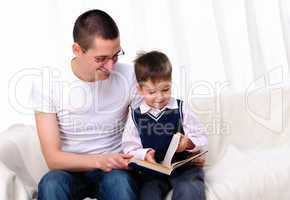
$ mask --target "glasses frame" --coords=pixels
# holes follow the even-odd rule
[[[94,59],[95,63],[100,64],[104,64],[108,62],[110,60],[112,60],[114,63],[117,62],[117,61],[120,55],[121,56],[125,55],[125,53],[123,49],[119,49],[121,50],[119,51],[115,54],[112,56],[98,56],[94,57]]]

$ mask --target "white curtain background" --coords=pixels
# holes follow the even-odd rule
[[[172,61],[174,68],[174,92],[176,96],[185,98],[194,87],[194,93],[200,95],[213,95],[221,86],[234,91],[242,91],[256,80],[261,80],[261,85],[268,81],[274,84],[287,79],[290,59],[290,0],[158,0],[124,0],[120,1],[108,0],[85,0],[79,1],[57,0],[25,0],[0,1],[0,54],[1,58],[0,85],[1,94],[0,107],[2,114],[0,126],[0,131],[15,123],[34,123],[32,113],[29,109],[27,102],[29,96],[31,79],[38,74],[37,68],[47,66],[63,67],[72,56],[72,30],[75,19],[83,12],[90,9],[101,9],[107,12],[114,18],[118,25],[121,33],[122,46],[126,53],[125,57],[120,60],[131,63],[139,50],[160,50],[166,53]]]

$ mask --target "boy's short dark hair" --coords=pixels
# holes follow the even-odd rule
[[[94,10],[90,10],[80,15],[77,19],[74,25],[73,32],[73,36],[74,42],[78,43],[82,48],[84,51],[88,50],[91,46],[92,43],[96,36],[100,37],[103,39],[114,39],[118,37],[119,35],[119,31],[117,26],[113,19],[105,12],[101,10],[95,9]]]
[[[170,61],[167,56],[163,53],[158,51],[151,51],[151,52],[140,54],[134,61],[134,65],[136,78],[138,83],[141,84],[146,81],[150,80],[153,82],[160,80],[171,80],[172,68]]]

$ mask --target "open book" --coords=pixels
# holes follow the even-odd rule
[[[181,135],[182,134],[178,133],[173,136],[169,146],[166,152],[164,159],[161,163],[152,163],[144,160],[140,160],[135,158],[132,158],[129,162],[129,167],[133,168],[134,169],[150,172],[162,174],[169,175],[177,168],[187,163],[192,161],[208,152],[206,151],[198,151],[194,153],[194,152],[184,159],[182,160],[174,161],[173,157],[178,147],[180,138],[181,138]]]

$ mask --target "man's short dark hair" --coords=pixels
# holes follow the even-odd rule
[[[160,80],[171,80],[172,68],[172,66],[168,58],[164,53],[157,51],[150,51],[152,52],[144,53],[142,54],[137,57],[134,62],[135,73],[137,82],[142,85],[142,83],[147,81],[150,80],[153,82]]]
[[[105,12],[101,10],[93,9],[95,10],[90,10],[80,15],[77,19],[74,25],[73,32],[73,36],[74,42],[78,43],[82,48],[84,51],[88,50],[91,46],[95,37],[99,37],[103,39],[116,39],[119,35],[119,31],[117,26],[113,19]]]

